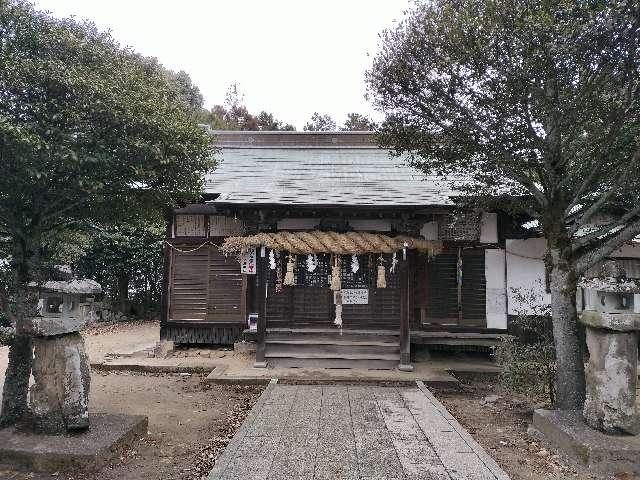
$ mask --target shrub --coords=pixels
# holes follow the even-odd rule
[[[555,401],[555,388],[556,360],[550,309],[535,292],[514,291],[517,302],[525,307],[512,322],[511,326],[515,334],[505,339],[497,349],[496,353],[498,363],[504,368],[500,378],[504,385],[513,391],[531,396],[545,397],[552,405]]]

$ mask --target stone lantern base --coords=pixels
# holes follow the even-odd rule
[[[638,332],[636,323],[640,316],[636,314],[610,314],[593,311],[584,311],[581,320],[586,327],[586,340],[589,352],[589,362],[586,372],[586,399],[584,407],[584,417],[587,424],[593,428],[611,434],[638,434],[638,417],[636,407],[636,397],[638,357]]]
[[[30,405],[34,421],[35,432],[50,434],[62,434],[66,432],[86,429],[89,425],[88,405],[90,384],[90,368],[88,359],[84,349],[84,340],[78,332],[64,335],[48,337],[37,337],[33,339],[34,349],[34,358],[32,370],[35,382],[30,391]]]
[[[31,319],[23,326],[24,332],[33,337],[34,355],[32,367],[34,382],[30,390],[29,404],[33,418],[35,432],[52,435],[78,431],[89,427],[88,407],[90,384],[90,364],[84,348],[84,341],[79,332],[85,323],[72,316],[60,317],[38,316]]]

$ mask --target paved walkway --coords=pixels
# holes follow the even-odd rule
[[[304,479],[379,480],[405,479],[410,480],[506,480],[510,479],[436,399],[421,381],[415,387],[385,387],[330,385],[279,385],[272,381],[211,472],[208,480],[300,480]]]

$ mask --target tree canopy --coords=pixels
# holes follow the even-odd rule
[[[330,115],[326,114],[319,114],[318,112],[314,112],[310,120],[304,125],[303,130],[306,131],[336,131],[336,124]]]
[[[365,115],[357,113],[349,113],[345,122],[340,128],[341,131],[374,131],[378,126],[376,122],[375,122]]]
[[[119,223],[192,200],[200,195],[204,173],[214,168],[212,138],[198,123],[199,93],[184,74],[170,73],[154,59],[141,56],[121,46],[107,33],[100,31],[92,24],[71,19],[55,19],[22,0],[0,2],[0,165],[0,237],[8,239],[12,272],[14,306],[9,313],[19,333],[21,322],[33,312],[34,302],[27,283],[40,278],[45,263],[47,238],[86,222]],[[30,367],[30,345],[27,338],[12,344],[5,384],[2,423],[14,421],[24,407]]]
[[[142,57],[127,49],[121,48],[108,34],[98,31],[93,25],[69,20],[56,20],[22,2],[5,2],[1,12],[0,89],[0,215],[2,231],[12,233],[25,229],[59,227],[67,220],[90,217],[111,217],[151,201],[166,206],[199,195],[203,173],[211,168],[211,138],[196,122],[192,108],[184,99],[184,92],[155,60]]]
[[[201,114],[202,121],[208,124],[215,130],[267,131],[295,131],[295,127],[291,124],[287,124],[279,120],[271,113],[263,111],[256,115],[250,113],[244,102],[244,95],[240,92],[237,84],[232,84],[228,89],[224,105],[216,105],[209,111],[203,110]]]
[[[118,310],[127,315],[136,314],[141,316],[156,313],[160,304],[163,261],[162,242],[165,238],[166,230],[162,217],[158,218],[143,218],[136,222],[129,222],[96,229],[89,234],[86,248],[70,262],[78,275],[96,280],[102,287],[104,295],[116,304]]]
[[[549,247],[555,340],[558,351],[558,400],[560,407],[579,408],[584,394],[583,364],[577,334],[575,299],[576,277],[640,233],[640,4],[618,0],[531,2],[515,0],[418,1],[399,25],[382,33],[380,50],[367,76],[371,98],[386,115],[380,137],[383,145],[410,156],[412,164],[426,172],[468,179],[463,189],[476,202],[483,197],[494,200],[503,193],[518,208],[538,220]]]

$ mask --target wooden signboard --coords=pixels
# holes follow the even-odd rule
[[[178,237],[206,237],[205,222],[205,215],[181,215],[176,215],[175,236]]]
[[[241,262],[241,273],[246,274],[256,274],[256,249],[252,248],[247,251],[242,257]]]
[[[241,235],[244,230],[244,226],[243,222],[232,217],[220,216],[213,216],[209,216],[209,235],[213,237],[226,236]]]

